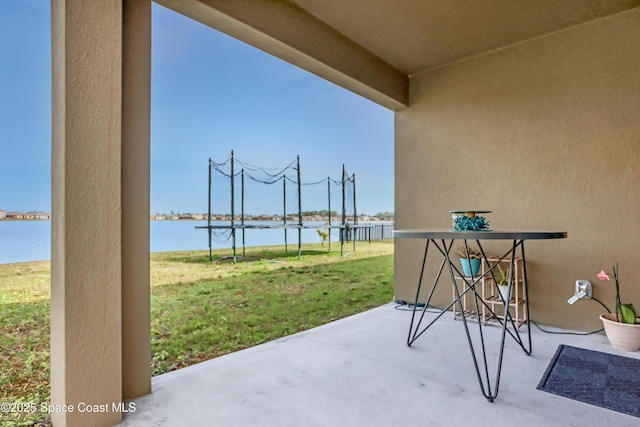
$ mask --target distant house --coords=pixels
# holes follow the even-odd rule
[[[6,211],[2,210],[0,210],[0,219],[2,219],[6,218]]]
[[[48,213],[39,211],[34,211],[36,212],[29,212],[26,214],[28,219],[46,220],[50,220],[52,216]]]
[[[23,212],[19,212],[11,211],[10,212],[6,212],[6,218],[9,219],[24,219],[25,215]]]
[[[6,212],[1,210],[0,212],[3,212],[3,215],[0,215],[0,218],[20,220],[51,220],[51,214],[45,212],[37,211],[27,212],[27,213],[15,211]]]

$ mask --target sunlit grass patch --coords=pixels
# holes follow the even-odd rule
[[[230,250],[215,251],[218,261],[210,262],[208,251],[194,251],[155,253],[151,255],[151,372],[156,375],[298,332],[390,302],[393,297],[393,241],[358,243],[357,252],[342,257],[337,244],[329,254],[325,245],[306,245],[299,261],[295,250],[284,251],[283,247],[252,248],[234,264],[228,257]],[[49,366],[50,262],[0,264],[0,403],[34,402],[38,405],[49,402]],[[39,413],[4,414],[0,415],[0,426],[28,425],[47,422],[47,417]]]

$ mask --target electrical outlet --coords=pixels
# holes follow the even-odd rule
[[[575,293],[576,295],[580,293],[581,292],[585,294],[579,298],[586,298],[588,299],[592,297],[592,285],[590,281],[581,279],[577,279],[575,283]]]

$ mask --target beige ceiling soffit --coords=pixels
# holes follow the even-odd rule
[[[409,79],[407,75],[399,71],[373,54],[322,22],[293,3],[283,0],[156,0],[157,3],[282,59],[390,109],[396,110],[405,108],[409,103]]]
[[[415,78],[423,73],[427,73],[454,65],[459,63],[463,63],[469,61],[507,49],[510,49],[516,46],[523,45],[539,39],[543,39],[556,34],[566,32],[584,26],[590,25],[600,21],[604,21],[622,15],[637,12],[640,8],[640,7],[634,7],[636,8],[629,9],[613,14],[593,19],[592,20],[573,25],[523,40],[507,45],[462,58],[458,60],[439,65],[431,68],[419,71],[410,75],[409,78]]]

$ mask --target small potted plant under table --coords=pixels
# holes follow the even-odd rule
[[[467,245],[460,245],[456,252],[459,257],[463,272],[466,277],[473,277],[477,276],[480,269],[481,263],[481,253],[479,250]]]
[[[505,271],[498,263],[496,266],[497,270],[494,274],[494,279],[499,291],[500,295],[505,303],[506,305],[510,300],[509,277],[508,270]]]

